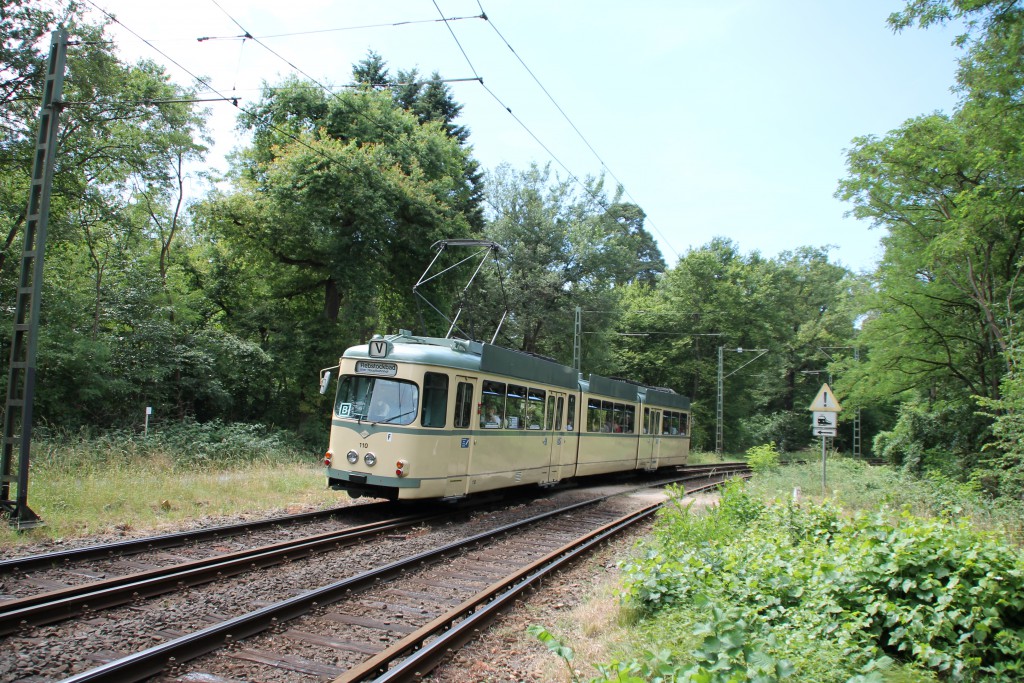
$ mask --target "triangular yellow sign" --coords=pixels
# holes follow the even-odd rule
[[[827,383],[822,385],[821,389],[814,400],[807,410],[823,412],[841,412],[841,407]]]

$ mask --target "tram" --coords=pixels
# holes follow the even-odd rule
[[[393,500],[458,499],[477,493],[522,486],[550,486],[575,477],[685,465],[690,450],[690,400],[674,392],[591,374],[586,380],[574,369],[546,359],[484,342],[415,336],[404,330],[393,336],[375,335],[367,344],[351,347],[341,356],[338,366],[321,371],[321,389],[325,392],[335,368],[339,376],[331,419],[330,442],[324,461],[329,486],[355,497],[368,496]]]

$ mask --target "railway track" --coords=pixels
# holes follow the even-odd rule
[[[126,655],[114,648],[94,652],[86,658],[102,665],[71,677],[71,681],[129,681],[163,674],[165,680],[226,680],[255,666],[259,680],[275,680],[265,669],[282,673],[277,680],[322,680],[370,666],[366,676],[339,680],[370,680],[391,667],[391,660],[383,664],[381,643],[397,649],[394,657],[418,662],[407,655],[425,649],[424,641],[443,641],[435,634],[455,630],[454,624],[483,619],[484,606],[498,601],[494,589],[515,585],[539,569],[545,555],[571,557],[570,546],[587,545],[576,528],[557,530],[565,515],[577,515],[589,528],[631,524],[608,512],[592,513],[583,510],[616,507],[605,499],[598,499],[528,517],[521,505],[516,520],[495,526],[489,522],[495,513],[479,512],[476,526],[493,527],[447,543],[438,543],[436,529],[447,529],[439,515],[412,515],[335,532],[243,551],[162,570],[32,596],[0,605],[0,634],[16,634],[25,642],[39,641],[81,631],[83,623],[100,629],[124,621],[96,614],[111,606],[131,604],[119,611],[156,612],[153,602],[144,598],[202,583],[231,581],[233,575],[283,563],[310,566],[302,559],[321,552],[337,556],[339,548],[365,549],[371,536],[392,540],[391,550],[374,540],[373,560],[368,565],[363,552],[353,564],[370,567],[318,588],[291,589],[295,595],[230,616],[215,610],[201,617],[194,627],[148,619],[141,624],[149,640],[161,640],[160,644]],[[84,664],[77,661],[65,672],[34,665],[24,678],[4,678],[3,662],[0,658],[0,680],[56,681]],[[712,468],[690,468],[670,481],[706,481],[736,467],[719,465]],[[219,654],[203,658],[228,669],[217,674],[201,669],[188,679],[181,664],[210,652]],[[38,625],[79,616],[69,626],[33,628]],[[365,635],[365,642],[334,636],[339,631]],[[391,562],[378,561],[399,550],[406,556]],[[325,564],[321,569],[322,577],[335,576],[338,571]],[[324,651],[335,653],[333,662],[322,662]],[[523,527],[531,527],[529,543],[521,536]],[[419,553],[411,539],[425,539]],[[278,641],[286,643],[282,652],[271,645]],[[508,566],[512,557],[517,557],[515,569]],[[493,592],[480,598],[482,587]],[[435,524],[435,533],[422,530]],[[551,504],[538,500],[532,507]]]

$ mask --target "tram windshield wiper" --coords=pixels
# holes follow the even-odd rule
[[[379,423],[390,423],[398,419],[414,414],[416,410],[411,410],[382,419],[374,421],[371,426],[375,425]]]

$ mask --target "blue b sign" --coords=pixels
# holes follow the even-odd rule
[[[467,448],[469,447],[470,439],[468,438],[462,438],[461,441],[461,448]]]

